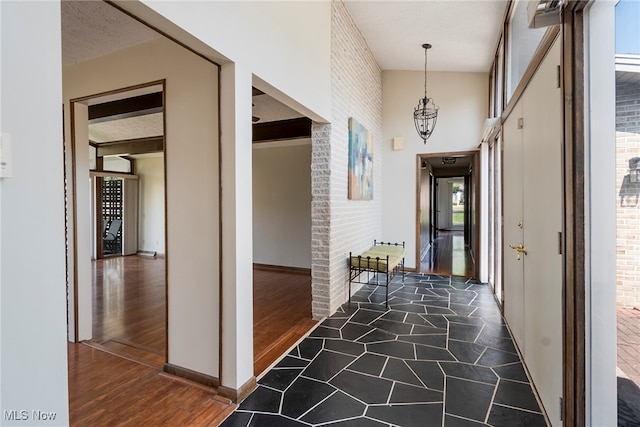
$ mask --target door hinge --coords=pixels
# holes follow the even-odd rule
[[[563,245],[563,241],[562,234],[563,234],[562,232],[558,232],[558,253],[562,255],[563,251],[562,252]]]
[[[561,88],[561,66],[559,65],[557,65],[557,88]]]
[[[562,422],[563,418],[563,398],[561,397],[559,398],[560,410],[560,419]]]
[[[518,118],[517,127],[519,129],[523,129],[524,123],[524,119],[522,118]]]

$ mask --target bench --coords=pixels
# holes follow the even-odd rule
[[[350,251],[348,260],[349,274],[349,304],[351,304],[351,293],[352,283],[368,285],[383,286],[386,288],[385,307],[388,308],[389,285],[394,276],[401,271],[402,275],[402,280],[404,284],[404,269],[405,243],[378,242],[374,239],[374,245],[366,251],[358,255],[353,255]],[[380,284],[379,275],[385,273],[385,279],[384,284]],[[376,279],[375,283],[371,283],[370,277],[371,273],[375,274]],[[366,272],[367,281],[361,281],[360,276]]]

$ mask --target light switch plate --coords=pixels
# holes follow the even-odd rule
[[[12,176],[12,157],[11,142],[11,138],[10,134],[6,133],[0,133],[0,178],[6,178]]]

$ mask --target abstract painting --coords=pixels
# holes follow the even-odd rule
[[[348,176],[348,198],[351,200],[373,200],[373,137],[368,130],[353,118],[349,118],[348,124],[349,128]]]

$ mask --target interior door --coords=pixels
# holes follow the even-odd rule
[[[505,314],[548,415],[553,425],[561,425],[559,399],[562,395],[562,257],[559,251],[559,234],[562,229],[562,96],[557,80],[561,44],[557,41],[532,79],[518,104],[504,124],[504,264]]]
[[[524,261],[521,253],[519,260],[517,254],[509,247],[524,243],[523,222],[524,197],[523,168],[523,133],[520,127],[523,109],[520,102],[514,109],[503,125],[504,150],[503,161],[504,167],[503,202],[504,246],[503,250],[504,258],[503,264],[504,272],[504,313],[513,334],[522,352],[524,341],[524,309],[525,305],[524,286]]]

